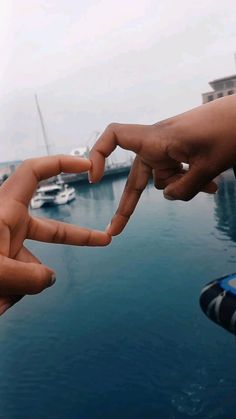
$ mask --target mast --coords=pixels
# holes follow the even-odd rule
[[[50,155],[50,152],[49,143],[46,131],[45,126],[43,119],[42,113],[39,104],[37,94],[35,94],[35,100],[38,113],[42,130],[44,141],[47,153],[47,155]]]

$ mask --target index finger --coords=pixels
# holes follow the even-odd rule
[[[26,205],[28,205],[31,198],[37,187],[38,183],[42,180],[58,175],[62,172],[69,173],[79,173],[87,171],[91,168],[91,163],[89,160],[77,157],[66,155],[58,155],[54,156],[50,156],[25,160],[9,178],[4,183],[0,189],[4,192],[4,196],[8,196],[21,202]]]
[[[150,178],[152,174],[152,169],[148,166],[137,156],[134,161],[121,198],[119,206],[116,213],[112,219],[111,223],[107,231],[109,235],[114,236],[120,234],[126,225],[135,209],[143,191],[147,185]]]
[[[28,230],[27,238],[30,239],[44,242],[61,244],[65,244],[81,246],[106,246],[111,242],[111,238],[109,234],[105,232],[94,230],[89,229],[66,223],[53,220],[36,217],[31,217]]]
[[[91,182],[96,182],[100,180],[104,173],[105,159],[114,151],[117,146],[119,146],[124,149],[132,151],[138,154],[141,148],[143,138],[145,138],[145,132],[148,126],[136,124],[126,124],[112,123],[107,127],[103,133],[96,142],[90,152],[89,157],[92,162],[92,167],[90,171],[90,178]]]

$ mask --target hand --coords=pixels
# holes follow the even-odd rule
[[[70,173],[88,171],[91,167],[91,161],[75,157],[62,155],[58,156],[31,159],[23,162],[16,171],[0,188],[0,310],[0,315],[2,314],[25,294],[36,294],[55,283],[55,274],[52,269],[42,264],[23,244],[25,239],[31,239],[46,242],[86,246],[104,246],[110,243],[111,239],[109,235],[103,232],[95,231],[56,221],[32,216],[27,212],[30,200],[36,189],[39,181],[64,172]]]
[[[136,156],[117,211],[107,231],[112,235],[117,235],[123,230],[134,210],[142,193],[152,176],[157,189],[164,189],[164,196],[168,199],[190,200],[200,191],[215,193],[218,185],[212,180],[220,173],[236,163],[236,94],[196,108],[186,113],[162,122],[148,126],[143,125],[113,124],[109,125],[91,150],[90,157],[93,165],[90,174],[90,180],[95,183],[103,176],[105,160],[118,145],[123,148],[135,152]],[[189,164],[189,172],[183,169],[183,162]]]

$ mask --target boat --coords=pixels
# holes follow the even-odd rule
[[[128,174],[131,168],[134,158],[133,154],[128,161],[116,163],[113,162],[111,157],[107,158],[105,164],[103,179],[110,178],[116,178],[119,176],[123,176]],[[89,158],[89,153],[94,143],[100,134],[99,131],[94,131],[91,135],[87,142],[86,146],[77,146],[71,150],[70,155],[79,157],[84,158]],[[77,183],[88,183],[88,173],[60,173],[60,180],[66,184]],[[44,141],[46,149],[47,155],[50,155],[50,147],[49,143],[42,113],[39,104],[37,95],[35,95],[35,100],[40,122]],[[53,182],[57,181],[58,177],[49,179],[48,184],[49,185]],[[37,195],[37,199],[40,203],[39,197]]]
[[[134,156],[132,154],[129,159],[123,162],[118,162],[116,163],[112,161],[111,157],[108,157],[105,162],[104,172],[103,179],[110,178],[116,178],[120,176],[128,175],[134,160]],[[88,183],[88,173],[62,173],[61,178],[67,183]],[[85,158],[89,158],[89,153],[92,148],[87,145],[86,147],[79,146],[71,150],[70,154],[74,156]],[[99,133],[100,132],[95,132],[97,138]]]
[[[52,180],[45,184],[41,184],[36,191],[35,195],[31,198],[30,205],[31,209],[37,209],[41,207],[46,204],[57,205],[61,205],[66,204],[75,199],[76,197],[75,189],[64,182],[60,174]],[[41,110],[39,104],[37,95],[35,95],[36,106],[38,113],[42,130],[44,141],[47,153],[47,155],[50,155],[49,143],[48,140],[45,126]]]
[[[75,188],[69,186],[62,181],[59,181],[39,187],[30,202],[31,209],[36,209],[41,208],[44,204],[55,205],[61,205],[66,204],[76,198]]]

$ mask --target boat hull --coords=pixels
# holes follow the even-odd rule
[[[75,199],[76,197],[75,189],[73,187],[69,187],[66,185],[64,189],[59,191],[56,195],[51,195],[37,194],[31,199],[30,204],[31,209],[38,209],[45,205],[63,205],[68,203]]]

